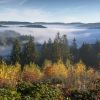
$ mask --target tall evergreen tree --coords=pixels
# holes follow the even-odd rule
[[[74,38],[70,49],[72,62],[75,64],[76,63],[79,61],[79,54],[77,46],[76,39]]]
[[[59,32],[56,36],[55,40],[54,38],[53,49],[53,60],[54,62],[60,59],[61,59],[65,64],[67,60],[70,56],[69,47],[67,37],[68,36],[64,35],[61,37]]]
[[[48,48],[47,47],[47,42],[45,41],[42,47],[41,55],[41,59],[42,63],[47,59]]]
[[[23,62],[22,63],[23,65],[32,63],[36,61],[37,54],[35,46],[34,39],[33,37],[30,37],[29,42],[26,43],[23,48],[22,53],[22,58]]]
[[[60,33],[57,33],[55,40],[54,38],[53,49],[53,62],[57,62],[58,60],[62,58],[61,55],[61,40]]]
[[[96,43],[94,45],[95,50],[96,54],[96,65],[97,67],[100,66],[100,42],[98,41],[96,41]]]
[[[96,41],[96,43],[94,45],[95,50],[97,54],[100,53],[100,42],[98,41]]]
[[[94,50],[92,46],[93,45],[87,44],[83,44],[81,48],[80,49],[80,57],[87,66],[94,66],[96,63],[96,55]]]
[[[49,39],[47,45],[47,52],[46,56],[47,54],[47,59],[52,61],[53,49],[52,41],[53,40]]]
[[[20,60],[21,49],[19,41],[16,39],[13,45],[11,55],[11,60],[12,64],[16,64],[14,63],[19,62],[20,64],[21,58]]]
[[[62,49],[61,47],[62,51],[62,59],[65,64],[68,58],[69,60],[70,58],[70,51],[68,42],[67,37],[68,36],[64,35],[62,37],[62,47],[61,45]]]
[[[48,42],[45,41],[42,47],[42,61],[49,60],[53,61],[52,60],[53,56],[52,57],[53,53],[53,44],[51,39],[49,39]]]

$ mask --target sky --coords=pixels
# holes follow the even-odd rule
[[[0,21],[19,21],[36,22],[63,22],[67,23],[74,22],[80,22],[89,23],[100,22],[100,0],[0,0]]]

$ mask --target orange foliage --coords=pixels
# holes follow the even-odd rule
[[[48,66],[45,66],[44,71],[44,75],[49,78],[61,78],[66,79],[67,75],[67,68],[65,66],[62,62],[63,61],[59,61],[56,63],[52,64],[48,64]]]
[[[23,72],[22,73],[22,80],[24,81],[33,82],[39,80],[41,78],[42,74],[39,68],[34,64],[29,64],[31,65],[26,65],[24,68]]]

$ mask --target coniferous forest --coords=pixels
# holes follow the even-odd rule
[[[100,0],[0,0],[0,100],[100,100]]]
[[[0,63],[0,100],[99,100],[100,98],[100,41],[97,41],[93,44],[85,43],[85,42],[79,47],[77,44],[77,40],[74,38],[70,46],[66,35],[60,35],[60,33],[57,33],[54,40],[50,39],[42,44],[39,44],[35,43],[34,38],[33,36],[30,36],[28,41],[23,44],[20,43],[18,39],[16,39],[13,43],[11,54],[7,59],[1,58]]]

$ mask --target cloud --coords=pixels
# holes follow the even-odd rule
[[[13,1],[11,0],[0,0],[0,4],[2,4],[7,3]]]
[[[23,21],[38,22],[57,22],[55,21],[62,22],[68,22],[72,20],[72,19],[75,20],[72,18],[66,18],[65,16],[61,16],[51,13],[53,12],[48,12],[41,9],[29,9],[31,8],[23,9],[17,9],[5,8],[4,10],[0,12],[0,17],[1,21]]]
[[[21,5],[22,5],[28,1],[29,0],[20,0],[22,1],[18,4]]]
[[[68,11],[62,12],[64,11],[54,12],[50,12],[47,10],[36,8],[24,8],[20,7],[14,8],[6,8],[8,7],[4,8],[1,10],[0,11],[0,20],[3,21],[23,21],[38,22],[68,22],[66,23],[73,22],[98,22],[100,15],[99,13],[95,13],[94,16],[91,14],[88,15],[82,12],[83,13],[68,13]],[[20,2],[20,5],[22,5],[26,2],[28,1],[24,0],[24,2]],[[9,1],[11,0],[6,0]],[[1,1],[3,0],[0,0]]]
[[[0,0],[0,5],[5,4],[9,4],[7,5],[14,4],[22,5],[28,0]]]
[[[21,10],[17,9],[10,9],[8,8],[4,10],[5,11],[0,12],[0,19],[2,19],[2,21],[10,20],[13,21],[28,21],[32,22],[37,21],[46,21],[50,20],[51,16],[49,13],[44,11],[40,9],[19,9]]]

